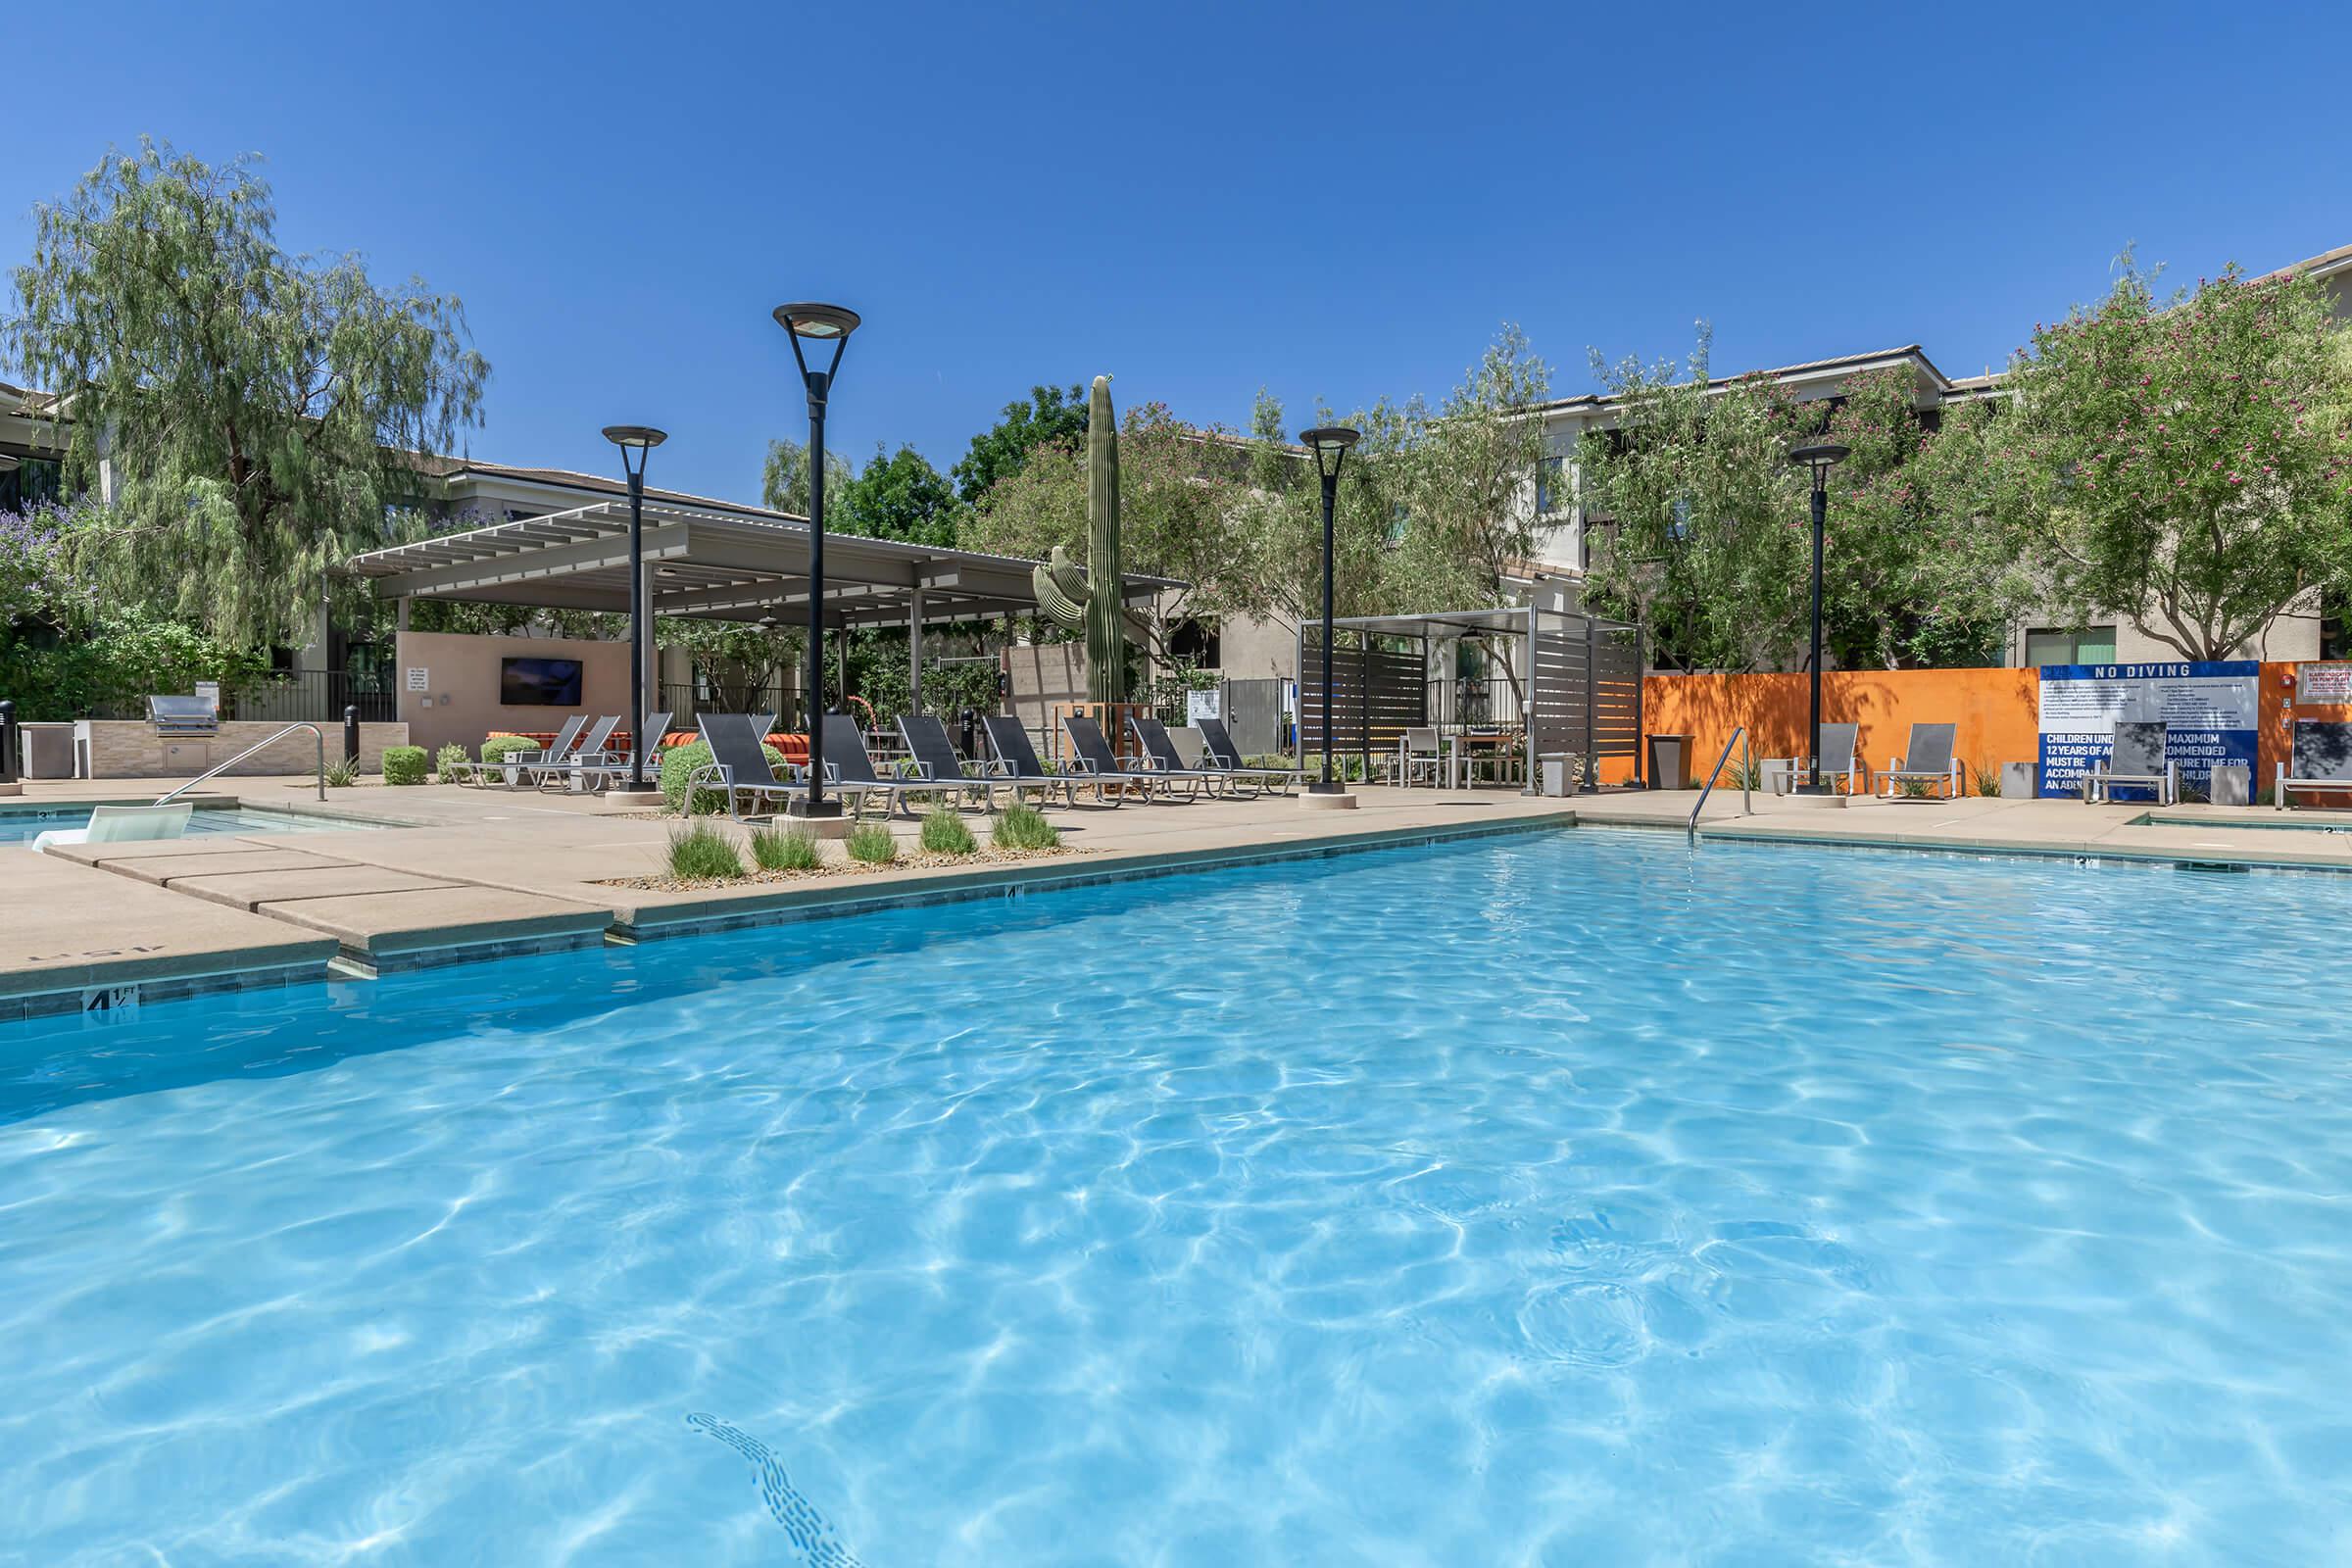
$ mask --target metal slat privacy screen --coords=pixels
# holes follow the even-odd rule
[[[1365,632],[1357,628],[1337,627],[1332,650],[1332,744],[1335,752],[1368,753],[1395,749],[1405,728],[1427,723],[1427,639]],[[1302,754],[1318,754],[1322,746],[1321,626],[1311,622],[1301,633],[1299,718]]]

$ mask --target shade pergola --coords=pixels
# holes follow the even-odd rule
[[[343,564],[389,598],[462,601],[627,613],[630,600],[629,510],[617,499],[366,553]],[[805,521],[782,514],[749,515],[648,500],[644,507],[642,566],[650,614],[742,621],[805,619],[809,603],[810,531]],[[910,664],[918,689],[923,626],[1037,612],[1030,560],[829,532],[825,542],[824,619],[829,629],[904,624],[908,628]],[[1143,600],[1183,583],[1145,574],[1125,575],[1122,600]]]

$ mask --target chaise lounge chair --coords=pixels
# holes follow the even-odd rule
[[[2165,722],[2115,722],[2109,762],[2086,771],[2082,784],[2083,801],[2094,804],[2113,804],[2112,788],[2118,786],[2155,789],[2160,805],[2171,806],[2179,800],[2179,767],[2165,758],[2168,728]]]
[[[193,803],[183,802],[163,806],[95,806],[86,827],[43,830],[32,839],[31,848],[37,852],[55,846],[176,839],[185,834]]]
[[[1308,769],[1270,766],[1262,767],[1247,765],[1221,719],[1203,718],[1197,724],[1203,740],[1204,765],[1256,780],[1263,789],[1285,795],[1301,780],[1310,776]]]
[[[1152,797],[1154,783],[1164,781],[1155,768],[1129,769],[1120,763],[1097,721],[1089,715],[1065,714],[1060,721],[1073,753],[1071,769],[1080,776],[1094,780],[1100,790],[1114,781],[1133,790],[1148,803]],[[1185,780],[1189,787],[1188,800],[1199,797],[1203,784],[1199,780]]]
[[[1957,725],[1950,723],[1914,723],[1910,728],[1905,755],[1893,759],[1881,778],[1881,797],[1893,797],[1905,782],[1919,782],[1945,785],[1948,799],[1959,799],[1963,792],[1961,765],[1953,756]]]
[[[763,749],[763,734],[750,715],[705,714],[698,716],[698,726],[703,739],[712,753],[712,761],[694,770],[686,779],[683,813],[690,817],[700,790],[712,787],[724,793],[728,816],[740,821],[739,798],[749,795],[756,801],[764,799],[781,801],[806,790],[802,784],[777,778]]]
[[[1085,782],[1095,789],[1098,804],[1113,808],[1123,803],[1125,786],[1112,787],[1075,774],[1051,772],[1041,764],[1029,736],[1017,717],[1006,715],[983,715],[993,759],[985,775],[992,785],[1011,788],[1016,801],[1023,789],[1035,788],[1044,792],[1048,805],[1057,791],[1074,807],[1078,787]]]
[[[2352,722],[2303,719],[2294,722],[2290,763],[2278,764],[2274,794],[2274,808],[2286,809],[2294,793],[2335,794],[2338,806],[2352,806]]]
[[[933,714],[901,714],[898,720],[899,732],[923,780],[958,782],[966,799],[976,798],[985,810],[994,811],[994,788],[988,778],[973,774],[956,749],[943,721]]]
[[[1129,728],[1143,752],[1146,768],[1158,777],[1195,780],[1195,787],[1213,794],[1220,786],[1230,792],[1244,788],[1244,777],[1231,770],[1220,768],[1197,767],[1186,763],[1162,721],[1155,717],[1129,715]],[[1250,793],[1255,794],[1255,785],[1250,785]]]
[[[970,795],[970,783],[960,777],[946,782],[916,777],[885,777],[876,770],[864,743],[864,733],[854,717],[844,713],[829,713],[823,716],[823,755],[827,788],[837,788],[851,799],[854,814],[861,814],[866,799],[878,797],[886,802],[885,814],[897,810],[902,802],[920,796],[937,800],[952,795]]]
[[[642,724],[632,734],[630,748],[618,751],[606,750],[594,759],[587,758],[584,747],[579,767],[585,788],[611,789],[624,785],[631,776],[633,753],[642,753],[644,777],[658,785],[661,748],[672,717],[669,711],[659,711],[645,715]]]
[[[1820,757],[1817,760],[1817,782],[1828,783],[1835,781],[1842,786],[1840,793],[1848,795],[1868,792],[1871,775],[1859,753],[1859,723],[1825,723],[1821,726]],[[1798,758],[1794,779],[1800,783],[1804,779],[1806,758]]]
[[[569,758],[589,719],[584,715],[573,715],[564,721],[552,744],[542,750],[510,752],[495,762],[476,761],[466,764],[463,772],[477,784],[486,785],[496,777],[508,788],[520,787],[524,768]]]
[[[586,768],[604,759],[610,738],[621,720],[619,715],[606,715],[600,717],[569,755],[551,755],[540,760],[520,764],[519,772],[529,776],[534,787],[544,789],[553,781],[574,789],[582,787],[587,777]]]

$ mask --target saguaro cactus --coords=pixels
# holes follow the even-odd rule
[[[1034,584],[1040,608],[1060,626],[1085,632],[1091,702],[1115,704],[1125,700],[1123,573],[1120,559],[1119,499],[1117,432],[1109,392],[1109,375],[1099,375],[1093,379],[1089,402],[1088,463],[1090,538],[1088,563],[1082,568],[1057,545],[1049,563],[1034,569]]]

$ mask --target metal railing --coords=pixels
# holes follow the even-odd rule
[[[151,804],[158,807],[166,805],[198,785],[208,781],[287,735],[300,730],[310,730],[317,744],[318,798],[322,804],[325,800],[325,778],[323,759],[323,732],[318,724],[304,721],[287,725],[222,762],[162,796]]]
[[[1740,780],[1742,798],[1742,814],[1752,814],[1752,801],[1751,788],[1754,775],[1752,753],[1747,744],[1747,731],[1744,725],[1736,728],[1710,773],[1689,819],[1687,831],[1693,842],[1700,814],[1735,745],[1740,746],[1742,757]]]

